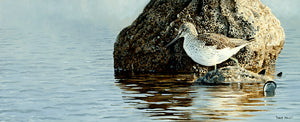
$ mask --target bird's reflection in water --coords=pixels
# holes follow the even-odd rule
[[[125,102],[140,110],[153,119],[164,120],[225,120],[246,119],[249,117],[255,116],[255,114],[251,114],[251,112],[267,111],[268,109],[263,106],[272,106],[269,101],[264,100],[263,83],[245,83],[217,86],[193,86],[192,82],[197,78],[190,74],[165,75],[159,74],[144,74],[140,75],[126,74],[116,74],[117,84],[123,91],[123,98]]]

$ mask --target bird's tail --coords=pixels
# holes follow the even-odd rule
[[[250,43],[247,43],[243,44],[234,48],[230,49],[233,50],[231,51],[237,53],[239,50],[249,44]]]

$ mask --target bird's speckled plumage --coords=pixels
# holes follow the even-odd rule
[[[196,62],[202,65],[207,66],[212,66],[216,65],[225,61],[233,55],[237,53],[240,49],[246,46],[249,42],[250,41],[243,40],[241,39],[229,38],[225,36],[220,34],[210,33],[198,34],[196,29],[194,25],[191,23],[187,22],[180,26],[179,32],[176,38],[165,47],[167,47],[173,43],[180,38],[184,37],[184,40],[183,47],[189,57]]]

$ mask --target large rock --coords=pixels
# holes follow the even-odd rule
[[[182,41],[177,41],[177,43],[168,49],[164,48],[178,33],[178,29],[181,24],[186,21],[194,23],[197,27],[198,33],[212,32],[221,34],[233,38],[246,39],[253,38],[256,40],[246,47],[240,50],[235,56],[243,67],[255,71],[274,63],[284,44],[285,35],[278,19],[272,14],[270,9],[258,0],[151,0],[137,19],[129,26],[123,29],[118,36],[114,46],[114,66],[117,71],[130,71],[161,72],[171,71],[180,72],[206,72],[214,67],[206,67],[196,63],[189,58],[183,49],[182,45]],[[233,61],[228,60],[217,66],[222,67],[230,65],[234,65]]]

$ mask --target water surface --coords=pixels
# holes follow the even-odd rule
[[[276,63],[275,72],[283,72],[283,77],[274,79],[278,84],[275,97],[263,97],[262,84],[239,84],[227,86],[192,86],[191,82],[196,78],[194,74],[115,74],[113,67],[113,45],[118,32],[136,17],[147,2],[136,3],[136,13],[123,15],[131,9],[121,9],[126,12],[120,11],[112,14],[120,15],[121,17],[108,16],[103,20],[103,8],[99,8],[101,1],[86,1],[76,0],[71,2],[67,0],[57,1],[44,1],[34,0],[34,2],[25,0],[16,3],[9,0],[2,0],[0,6],[0,121],[129,121],[194,120],[234,120],[251,121],[255,120],[268,121],[287,119],[295,121],[299,120],[300,113],[299,85],[298,81],[300,73],[299,40],[299,26],[288,19],[282,17],[282,23],[286,33],[286,43]],[[109,1],[103,1],[107,6],[111,5]],[[130,7],[135,1],[125,4]],[[113,4],[118,3],[113,0]]]

